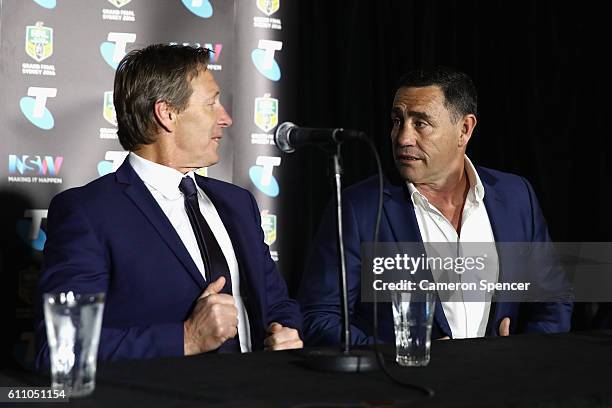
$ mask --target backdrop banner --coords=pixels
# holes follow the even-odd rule
[[[112,92],[115,68],[127,52],[155,43],[174,43],[204,46],[214,52],[209,66],[221,88],[221,101],[232,116],[235,124],[225,131],[221,147],[221,162],[208,169],[199,169],[199,173],[240,185],[253,192],[260,206],[265,240],[271,247],[274,259],[280,259],[277,232],[281,217],[279,201],[282,197],[281,160],[272,143],[272,135],[281,118],[294,111],[293,89],[285,89],[286,79],[296,70],[289,65],[288,51],[295,42],[295,33],[283,30],[291,14],[279,0],[88,0],[0,0],[0,91],[4,105],[0,112],[0,130],[2,137],[0,148],[0,196],[4,210],[1,223],[3,233],[0,260],[3,277],[3,321],[11,323],[13,337],[2,340],[19,363],[30,366],[34,355],[32,320],[36,309],[36,288],[46,236],[46,219],[49,202],[58,192],[84,184],[116,170],[127,154],[119,145]]]

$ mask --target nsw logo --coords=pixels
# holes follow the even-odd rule
[[[258,49],[253,50],[251,54],[252,61],[259,72],[267,78],[274,81],[278,81],[281,77],[281,71],[277,62],[274,58],[275,51],[278,51],[282,49],[282,42],[270,40],[259,40]]]
[[[118,125],[117,121],[115,108],[113,102],[113,92],[111,91],[104,92],[103,111],[103,116],[106,121],[115,126]]]
[[[63,160],[63,156],[58,156],[20,155],[20,156],[11,154],[9,157],[9,161],[8,170],[10,175],[24,175],[45,176],[54,177],[58,176]]]
[[[278,99],[272,98],[271,99],[270,94],[265,94],[263,97],[255,98],[254,121],[257,126],[264,132],[268,132],[278,125]]]
[[[213,9],[211,4],[209,0],[181,0],[184,6],[191,12],[197,16],[203,18],[210,18],[213,14]]]
[[[100,52],[106,63],[114,69],[116,69],[119,63],[126,53],[126,44],[135,42],[136,38],[136,34],[130,33],[109,32],[107,38],[108,42],[103,42],[100,46]]]
[[[41,62],[51,56],[53,52],[53,29],[50,27],[44,27],[43,22],[36,22],[35,26],[26,26],[25,51],[29,56],[38,62]]]
[[[256,0],[256,4],[258,9],[263,13],[269,16],[273,14],[279,10],[280,6],[280,0]]]
[[[262,156],[258,156],[256,160],[256,165],[249,168],[249,176],[254,185],[262,192],[270,197],[276,197],[279,193],[279,184],[273,174],[274,167],[279,166],[281,162],[281,157]]]
[[[16,226],[16,231],[18,236],[24,243],[37,251],[42,251],[46,241],[46,232],[41,228],[42,220],[47,218],[48,209],[31,209],[24,212],[24,219],[18,220]]]
[[[48,9],[52,9],[56,7],[56,0],[34,0],[34,2],[43,7]]]
[[[105,154],[105,160],[98,163],[97,168],[99,176],[103,176],[107,174],[111,173],[117,170],[124,160],[129,153],[125,151],[107,151]]]
[[[48,130],[54,127],[54,117],[46,106],[47,99],[55,97],[57,94],[57,88],[29,87],[27,91],[28,96],[20,98],[20,108],[25,117],[34,125],[44,130]]]

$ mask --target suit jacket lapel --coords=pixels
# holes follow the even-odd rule
[[[479,167],[475,167],[482,181],[485,190],[484,203],[496,243],[511,242],[516,241],[513,235],[513,226],[506,203],[501,199],[497,190],[497,180],[488,173],[484,173]],[[498,335],[498,322],[505,317],[511,314],[509,311],[512,305],[506,303],[492,302],[489,315],[486,332],[490,335]],[[504,247],[497,246],[499,261],[499,273],[498,282],[503,282],[508,281],[510,277],[504,273],[504,266],[503,262],[505,258],[504,254],[499,252]]]
[[[160,236],[179,260],[198,285],[203,289],[206,285],[205,281],[186,248],[176,231],[145,185],[130,165],[128,156],[116,172],[116,178],[118,182],[126,185],[124,192],[134,203],[141,211],[158,232]]]
[[[385,196],[384,211],[388,224],[395,238],[395,242],[423,242],[411,199],[410,198],[406,182],[392,175],[386,180],[384,192]],[[448,336],[452,337],[451,329],[446,318],[439,298],[437,298],[434,314],[434,319],[442,332]],[[426,278],[433,282],[433,277],[430,272]]]

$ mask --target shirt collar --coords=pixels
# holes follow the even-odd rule
[[[166,199],[176,199],[183,196],[178,187],[183,176],[191,176],[195,182],[194,172],[191,171],[184,175],[180,172],[174,169],[151,161],[143,158],[133,152],[129,152],[129,162],[139,177],[149,186],[153,189],[161,193]]]
[[[480,178],[471,160],[465,155],[464,165],[470,186],[469,194],[473,192],[478,203],[482,202],[485,194],[485,190]],[[408,189],[414,206],[418,202],[429,205],[429,202],[425,196],[420,193],[413,183],[407,182]]]

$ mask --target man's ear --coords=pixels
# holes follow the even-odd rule
[[[157,101],[154,106],[154,112],[156,121],[160,127],[170,133],[174,131],[176,124],[176,120],[177,116],[176,113],[169,104],[165,101]]]
[[[458,147],[465,147],[469,141],[476,126],[477,122],[476,116],[472,114],[466,114],[459,122],[460,130],[460,134],[458,142]]]

